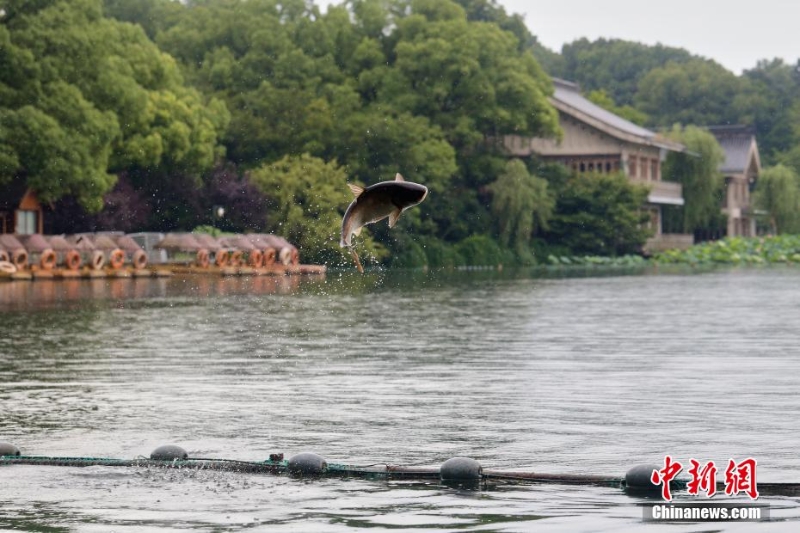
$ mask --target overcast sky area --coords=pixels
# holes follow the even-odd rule
[[[713,59],[736,74],[755,66],[758,60],[779,57],[794,65],[800,55],[800,0],[758,0],[754,2],[710,0],[672,0],[657,2],[642,0],[497,0],[510,13],[524,14],[527,26],[539,39],[542,44],[559,53],[562,45],[583,37],[593,40],[601,37],[622,39],[650,44],[661,43],[665,45],[684,48],[692,53]]]

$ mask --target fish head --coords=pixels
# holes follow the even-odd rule
[[[393,186],[392,199],[392,203],[401,209],[405,209],[416,205],[422,202],[426,197],[428,193],[428,188],[421,184],[410,182],[392,182]]]

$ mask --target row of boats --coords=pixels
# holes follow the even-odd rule
[[[10,275],[19,272],[30,271],[39,273],[57,270],[69,272],[111,270],[116,272],[130,267],[135,271],[141,271],[147,268],[151,253],[158,252],[160,262],[176,265],[191,266],[198,269],[247,267],[261,269],[277,266],[291,267],[299,264],[299,253],[296,247],[282,237],[266,234],[243,234],[218,237],[201,233],[127,234],[119,232],[106,232],[69,235],[0,235],[0,274]],[[154,235],[159,237],[153,242]]]
[[[199,233],[170,233],[154,247],[174,253],[193,254],[195,267],[206,268],[212,265],[222,268],[248,266],[254,268],[268,268],[276,264],[287,266],[295,266],[299,264],[299,252],[297,248],[282,237],[269,234],[240,234],[215,238],[209,234]]]

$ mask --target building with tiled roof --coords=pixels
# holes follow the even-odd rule
[[[725,159],[718,168],[725,178],[725,192],[723,198],[722,211],[727,217],[727,236],[756,236],[756,229],[755,218],[751,203],[751,193],[754,187],[761,169],[759,153],[754,129],[748,126],[736,125],[729,126],[712,126],[706,127],[716,138],[725,153]]]
[[[554,93],[549,101],[558,111],[563,136],[562,140],[508,136],[504,140],[504,147],[511,156],[524,157],[535,154],[543,159],[563,164],[577,172],[624,172],[632,182],[647,185],[650,189],[647,204],[643,207],[650,215],[649,227],[654,233],[645,247],[651,251],[669,248],[684,248],[693,244],[693,235],[664,233],[662,209],[668,206],[680,206],[684,204],[681,184],[662,180],[661,167],[669,151],[685,151],[683,146],[652,131],[637,125],[591,102],[582,95],[578,85],[570,82],[554,79]]]

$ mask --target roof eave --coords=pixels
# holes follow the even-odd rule
[[[607,123],[554,98],[550,98],[550,102],[558,110],[571,115],[582,122],[590,125],[603,132],[620,140],[636,144],[641,144],[671,151],[681,152],[685,151],[685,147],[681,144],[663,139],[659,139],[635,135],[621,130]]]
[[[685,202],[682,197],[678,198],[669,197],[665,196],[661,196],[650,194],[648,197],[648,202],[652,204],[667,205],[683,206]]]

